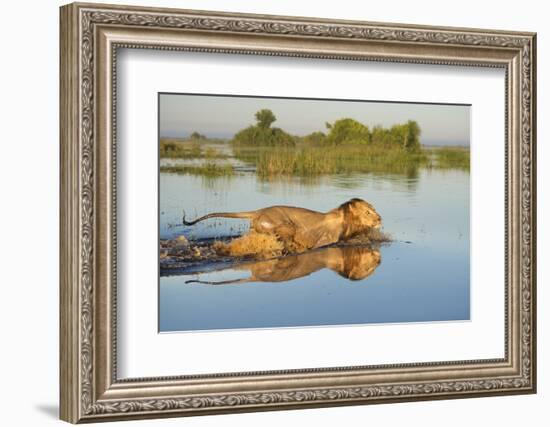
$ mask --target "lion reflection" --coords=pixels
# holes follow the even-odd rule
[[[381,261],[380,250],[364,247],[330,247],[301,254],[263,261],[251,262],[230,268],[233,270],[250,271],[250,276],[246,278],[214,282],[214,281],[189,280],[184,283],[195,283],[216,285],[255,282],[285,282],[307,276],[319,270],[327,268],[350,280],[362,280],[373,274]]]

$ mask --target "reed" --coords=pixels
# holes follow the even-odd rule
[[[470,170],[470,150],[465,147],[442,147],[431,149],[430,153],[435,157],[435,163],[431,166],[441,169],[453,169]]]
[[[207,143],[194,139],[184,140],[186,139],[176,139],[164,138],[160,140],[159,149],[160,158],[202,159],[225,159],[230,156],[220,153],[212,147],[207,145]]]
[[[427,154],[421,151],[417,152],[411,152],[397,148],[392,149],[374,146],[333,146],[327,147],[307,146],[309,147],[276,149],[268,147],[261,147],[253,149],[235,149],[235,156],[245,162],[254,164],[257,173],[260,177],[289,176],[310,177],[314,176],[351,173],[374,173],[378,172],[391,173],[409,173],[411,167],[416,168],[429,165],[429,158]]]
[[[232,165],[215,162],[219,158],[226,159],[233,157],[254,167],[256,175],[263,179],[286,177],[314,178],[327,175],[360,173],[389,174],[416,176],[421,168],[470,170],[470,150],[466,147],[423,148],[418,150],[405,150],[399,147],[391,147],[375,144],[336,145],[320,144],[299,144],[295,146],[246,146],[232,145],[233,156],[222,155],[214,148],[208,145],[175,143],[175,148],[171,148],[170,141],[164,143],[164,157],[205,160],[201,165],[167,165],[161,167],[161,172],[175,173],[214,177],[232,176],[235,172]]]

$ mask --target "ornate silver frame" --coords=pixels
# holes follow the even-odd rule
[[[60,300],[60,418],[73,423],[82,422],[328,406],[529,393],[536,391],[535,282],[536,278],[535,87],[536,34],[532,33],[362,22],[89,4],[73,4],[61,7],[60,133],[61,137]],[[305,57],[493,67],[503,67],[506,72],[506,168],[505,255],[506,262],[505,355],[503,359],[282,371],[256,372],[165,378],[116,379],[116,220],[115,151],[116,53],[118,47]]]

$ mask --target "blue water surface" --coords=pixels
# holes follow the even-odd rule
[[[250,282],[219,286],[185,282],[189,280],[216,281],[247,277],[247,271],[235,269],[160,278],[159,332],[248,328],[263,328],[410,322],[470,320],[470,177],[468,171],[422,169],[409,175],[373,174],[338,175],[320,178],[312,182],[295,178],[271,182],[259,180],[255,174],[246,172],[230,178],[206,179],[202,177],[160,173],[160,238],[171,238],[181,234],[191,239],[238,234],[247,230],[246,222],[227,219],[208,220],[193,227],[172,229],[169,224],[181,223],[182,208],[190,219],[213,211],[234,211],[251,210],[278,204],[301,206],[321,211],[327,211],[354,197],[359,197],[373,204],[383,218],[383,230],[393,237],[393,243],[380,247],[381,261],[373,274],[362,280],[350,280],[327,268],[316,271],[307,276],[286,282]]]

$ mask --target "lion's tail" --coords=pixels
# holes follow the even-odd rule
[[[184,225],[189,226],[193,225],[201,221],[211,218],[220,217],[225,218],[248,219],[252,219],[256,213],[252,211],[253,212],[241,212],[233,213],[227,212],[215,213],[211,213],[198,218],[193,221],[186,221],[186,216],[184,211],[182,221]]]

